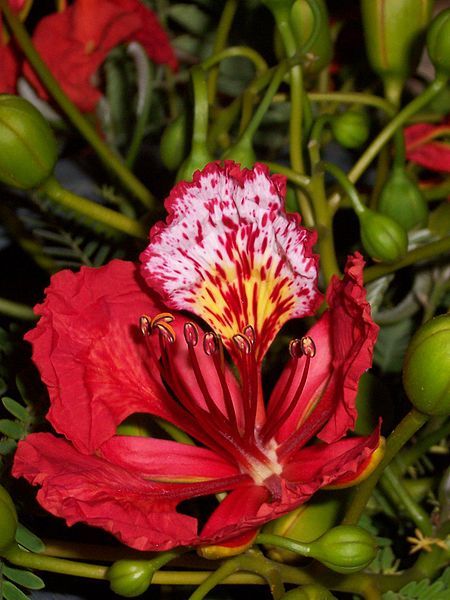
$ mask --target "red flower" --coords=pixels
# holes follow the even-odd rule
[[[450,132],[450,123],[436,124],[419,123],[405,128],[405,139],[407,159],[424,167],[431,171],[446,172],[450,172],[450,143],[435,139],[444,136],[449,136]]]
[[[311,314],[322,298],[316,288],[317,262],[310,249],[315,237],[283,209],[284,181],[257,164],[253,170],[241,170],[229,161],[223,167],[213,163],[195,175],[193,183],[179,183],[169,196],[167,224],[155,225],[143,261],[148,288],[134,264],[115,260],[101,269],[84,268],[77,274],[64,270],[53,277],[45,302],[36,308],[42,319],[26,338],[33,344],[33,357],[50,392],[51,407],[47,417],[61,438],[49,433],[33,433],[19,444],[12,472],[41,487],[37,499],[47,510],[66,519],[69,525],[80,521],[106,529],[128,545],[141,550],[163,550],[182,545],[224,544],[233,548],[249,542],[260,525],[301,505],[323,486],[355,483],[375,460],[380,442],[378,430],[368,437],[344,437],[355,424],[356,412],[354,403],[359,377],[370,365],[377,327],[372,321],[362,285],[362,256],[350,257],[343,280],[334,279],[327,292],[328,309],[304,337],[290,342],[290,359],[266,404],[263,399],[261,364],[267,347],[286,319]],[[116,428],[132,413],[147,413],[176,425],[200,445],[164,439],[120,435]],[[208,517],[202,528],[194,517],[181,513],[181,501],[209,496]],[[214,328],[205,333],[185,315],[167,308],[186,306]],[[225,360],[223,341],[239,372],[239,383]],[[165,304],[155,295],[154,289],[164,294]],[[214,494],[227,492],[219,504]]]
[[[151,59],[158,64],[167,64],[174,70],[177,66],[177,61],[166,34],[159,23],[155,14],[138,0],[77,0],[64,11],[47,16],[40,21],[33,35],[33,41],[39,53],[71,100],[83,111],[88,112],[94,109],[101,96],[95,80],[96,73],[110,51],[119,44],[135,41],[142,45]],[[28,64],[24,70],[26,76],[33,84],[41,97],[47,100],[48,94]]]
[[[19,66],[16,56],[10,46],[2,43],[1,38],[1,31],[0,34],[0,93],[13,94],[16,92],[16,88]]]

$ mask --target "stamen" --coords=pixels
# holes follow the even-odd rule
[[[142,335],[146,336],[150,336],[151,334],[151,320],[148,316],[144,315],[142,315],[139,320],[139,325]]]
[[[219,350],[219,346],[220,342],[218,336],[213,332],[208,332],[204,335],[203,342],[203,346],[205,354],[210,357],[218,354]]]
[[[245,419],[244,438],[247,440],[254,440],[259,388],[258,383],[258,368],[255,357],[254,349],[255,333],[252,326],[246,326],[245,333],[235,334],[232,339],[234,343],[241,355],[237,361],[242,381],[242,395],[244,406],[244,415]]]
[[[199,336],[198,335],[198,330],[195,324],[191,322],[186,322],[184,325],[184,334],[185,340],[188,346],[192,346],[194,347],[197,345]]]
[[[252,343],[250,339],[244,334],[235,334],[232,339],[234,343],[238,350],[244,354],[250,354],[252,351]]]
[[[276,418],[272,420],[267,420],[268,427],[262,430],[262,438],[265,443],[271,438],[274,433],[287,418],[291,415],[299,400],[304,389],[308,375],[311,358],[315,357],[316,349],[314,342],[311,337],[306,336],[299,339],[295,339],[290,342],[289,347],[289,351],[294,361],[287,381],[276,407],[278,410],[278,406],[288,394],[292,384],[297,365],[297,361],[302,355],[305,356],[305,363],[303,368],[302,377],[294,395],[289,403],[282,413]],[[275,413],[275,406],[271,413]]]

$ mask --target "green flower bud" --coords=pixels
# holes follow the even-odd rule
[[[403,383],[407,394],[414,407],[425,414],[442,416],[450,414],[450,313],[433,318],[422,326],[416,333],[410,343],[405,356],[403,368]]]
[[[318,560],[328,568],[339,573],[346,574],[353,573],[361,570],[370,564],[375,557],[377,552],[377,546],[375,540],[372,535],[365,530],[357,526],[349,525],[341,525],[330,530],[317,540],[311,543],[310,548],[310,556]]]
[[[251,139],[246,136],[240,140],[233,146],[227,149],[225,153],[223,154],[222,159],[227,160],[232,160],[241,165],[241,167],[252,168],[256,161],[256,156],[252,144]]]
[[[187,114],[183,112],[173,121],[166,127],[162,135],[160,143],[160,157],[165,167],[170,170],[174,170],[179,167],[187,153],[188,149],[187,124]]]
[[[366,47],[369,61],[374,71],[380,76],[384,83],[387,96],[397,104],[404,83],[410,74],[415,62],[419,59],[421,47],[421,38],[430,20],[433,0],[361,0],[361,6]]]
[[[391,218],[366,208],[358,214],[360,225],[361,240],[365,249],[374,260],[389,262],[393,262],[401,258],[406,253],[408,245],[408,239],[405,230]]]
[[[3,486],[0,486],[0,552],[10,547],[15,541],[15,537],[18,521],[16,510],[13,502],[10,496]]]
[[[407,231],[418,226],[425,226],[428,220],[428,205],[422,193],[417,185],[402,167],[396,167],[392,171],[384,185],[380,195],[378,207],[379,212],[393,219]]]
[[[331,62],[333,49],[331,35],[331,31],[328,25],[328,15],[326,5],[324,0],[317,0],[318,7],[322,16],[322,21],[316,38],[310,47],[308,47],[304,59],[303,69],[306,74],[314,75],[320,72]],[[291,11],[291,21],[292,27],[300,48],[307,44],[313,32],[314,26],[314,17],[311,8],[306,0],[296,0],[293,5]]]
[[[289,538],[302,543],[308,543],[318,538],[335,525],[338,519],[341,508],[339,493],[334,492],[333,495],[319,492],[310,502],[299,507],[293,511],[266,524],[262,531],[264,533],[273,534]],[[299,558],[298,554],[283,548],[270,546],[268,549],[268,554],[270,558],[279,562],[297,562]]]
[[[154,571],[151,561],[122,559],[113,563],[107,572],[107,578],[110,583],[110,587],[113,592],[124,597],[135,597],[141,595],[147,590],[151,583]]]
[[[438,14],[433,20],[428,30],[427,39],[427,49],[430,58],[437,71],[450,76],[450,8]]]
[[[0,96],[0,181],[17,188],[28,189],[36,187],[42,183],[52,174],[57,158],[57,146],[55,138],[49,124],[35,107],[23,98],[5,94]]]
[[[342,146],[349,149],[356,149],[363,145],[368,140],[370,129],[370,123],[366,112],[358,110],[349,110],[333,117],[331,124],[331,128],[336,141]]]
[[[332,600],[336,597],[324,587],[318,584],[312,584],[299,587],[295,588],[284,594],[281,600]]]

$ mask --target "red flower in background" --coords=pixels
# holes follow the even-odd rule
[[[407,159],[432,171],[442,172],[446,173],[450,172],[450,141],[446,142],[438,139],[445,136],[450,137],[450,122],[439,124],[418,123],[405,128],[405,139]]]
[[[17,84],[20,68],[20,61],[14,49],[9,41],[9,37],[3,29],[2,20],[2,14],[0,10],[0,93],[14,94],[16,92]],[[20,18],[24,18],[28,12],[31,3],[27,0],[9,0],[10,7],[14,12],[19,14]]]
[[[370,366],[378,326],[372,322],[362,283],[363,260],[359,254],[349,258],[343,280],[334,279],[326,293],[329,307],[304,338],[291,340],[289,360],[268,400],[264,403],[261,376],[262,360],[273,338],[288,319],[311,315],[322,299],[317,289],[317,263],[311,249],[316,237],[283,210],[285,182],[261,165],[242,172],[236,164],[227,161],[223,167],[213,163],[195,174],[193,183],[178,183],[167,200],[168,220],[153,227],[147,250],[142,255],[144,279],[134,264],[117,260],[99,269],[84,268],[77,274],[64,270],[53,277],[44,303],[36,308],[42,319],[26,338],[33,344],[33,357],[49,390],[51,403],[48,419],[62,438],[49,433],[33,433],[19,444],[12,472],[41,487],[37,499],[49,512],[66,519],[69,525],[80,521],[106,529],[130,546],[142,550],[165,550],[177,546],[222,544],[233,552],[252,540],[258,526],[301,505],[323,486],[354,484],[376,461],[380,440],[378,429],[369,437],[347,436],[356,420],[355,398],[360,375]],[[121,435],[118,426],[132,413],[148,413],[172,423],[192,437],[198,445],[164,439]],[[208,517],[203,527],[179,506],[184,500],[209,496]],[[186,307],[213,328],[206,332],[178,310]],[[227,348],[240,376],[236,380],[223,349]],[[217,493],[226,493],[221,503],[216,500]]]
[[[158,64],[167,64],[174,70],[177,66],[177,61],[167,35],[161,26],[153,12],[138,0],[75,0],[74,3],[61,12],[47,16],[40,21],[33,35],[33,41],[39,53],[71,100],[83,111],[88,112],[93,110],[102,95],[94,81],[96,73],[110,51],[120,44],[135,41],[142,45],[151,59]],[[47,93],[29,65],[25,65],[24,73],[33,84],[41,97],[48,99]]]

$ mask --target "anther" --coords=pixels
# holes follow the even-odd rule
[[[303,355],[303,351],[302,344],[301,340],[297,338],[290,340],[289,347],[289,352],[291,357],[294,358],[298,359],[299,358]]]
[[[159,322],[155,323],[154,328],[158,329],[159,333],[163,336],[166,341],[170,343],[174,343],[176,338],[176,335],[174,330],[172,326],[166,322],[162,321],[163,322]]]
[[[185,340],[188,346],[194,347],[197,345],[199,336],[198,335],[198,330],[195,324],[191,322],[186,322],[184,325],[184,334]]]
[[[252,350],[252,344],[248,337],[246,335],[242,334],[235,334],[232,339],[235,345],[242,353],[247,354],[251,354]]]
[[[151,335],[151,320],[148,316],[144,315],[142,315],[139,320],[139,325],[142,335],[147,336]]]
[[[254,344],[256,340],[256,336],[255,331],[252,325],[248,325],[244,328],[243,333],[248,339],[251,343],[252,345]]]
[[[156,315],[152,320],[151,318],[151,328],[155,327],[160,323],[172,323],[174,320],[173,314],[165,312],[164,313],[160,313]]]
[[[213,332],[206,332],[203,338],[203,345],[204,351],[207,356],[212,356],[218,353],[219,349],[219,339],[217,335]]]
[[[308,336],[306,336],[301,338],[300,343],[301,341],[301,348],[304,355],[310,358],[313,358],[316,354],[316,347],[314,342],[312,338]]]

